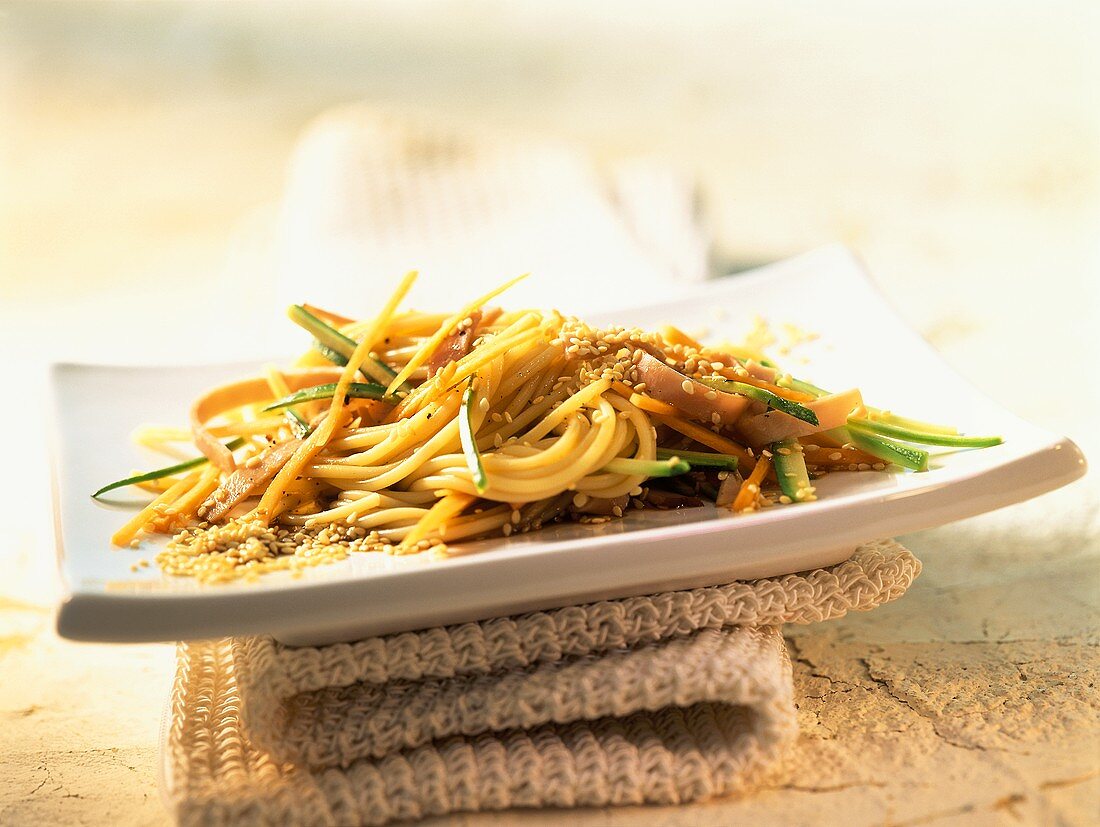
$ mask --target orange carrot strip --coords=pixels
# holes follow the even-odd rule
[[[631,388],[622,382],[618,381],[612,381],[610,388],[624,398],[629,399],[634,392]]]
[[[697,350],[703,350],[703,345],[689,335],[673,325],[665,325],[660,329],[660,333],[663,339],[671,344],[676,344],[693,348]]]
[[[809,394],[792,389],[782,387],[750,375],[741,375],[729,369],[718,371],[723,377],[767,390],[787,400],[798,402],[810,402],[817,398]]]
[[[673,417],[678,417],[682,414],[678,409],[669,404],[638,393],[633,393],[628,397],[629,401],[637,407],[648,412]]]
[[[151,502],[129,521],[114,533],[111,539],[112,543],[117,546],[127,545],[146,525],[152,519],[159,514],[158,506],[166,506],[174,501],[193,486],[200,476],[199,472],[195,472],[181,480]]]
[[[659,414],[652,414],[655,420],[696,441],[719,452],[736,456],[741,470],[754,470],[756,462],[751,453],[743,446],[694,423],[676,417]]]
[[[756,498],[759,493],[760,485],[770,466],[770,455],[765,453],[757,463],[752,472],[743,482],[730,508],[735,512],[740,512],[755,507]]]

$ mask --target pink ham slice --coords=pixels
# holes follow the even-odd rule
[[[775,410],[768,410],[763,413],[748,413],[739,419],[736,426],[748,444],[757,449],[778,440],[807,436],[814,433],[844,426],[852,412],[862,408],[863,402],[859,390],[854,389],[844,392],[825,396],[803,404],[817,415],[819,422],[817,426]]]
[[[302,439],[294,439],[268,448],[260,457],[259,463],[252,467],[243,466],[236,469],[210,496],[202,505],[199,512],[203,519],[213,523],[221,520],[228,512],[258,489],[269,483],[302,443]]]
[[[712,419],[712,413],[717,413],[724,423],[733,423],[744,414],[750,402],[747,397],[717,391],[677,371],[652,354],[645,351],[636,366],[640,378],[645,384],[645,394],[675,407],[690,418],[710,423]]]
[[[477,330],[483,313],[479,310],[470,314],[471,324],[467,327],[455,330],[450,335],[443,339],[429,357],[427,365],[429,379],[450,363],[459,360],[469,352],[476,337]]]

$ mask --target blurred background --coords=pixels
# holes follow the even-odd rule
[[[514,165],[535,157],[549,173],[516,196],[556,214],[546,250],[587,249],[570,234],[615,227],[620,280],[689,279],[723,274],[839,240],[857,250],[899,311],[971,381],[1024,418],[1073,437],[1095,458],[1096,363],[1100,355],[1100,4],[1089,1],[776,2],[439,2],[308,3],[0,3],[0,340],[6,375],[30,412],[5,459],[20,471],[0,484],[5,504],[29,518],[7,532],[3,552],[11,596],[39,608],[55,598],[43,416],[44,367],[50,360],[199,361],[231,352],[260,355],[293,347],[267,332],[275,299],[290,287],[298,298],[324,292],[352,261],[323,244],[335,225],[359,209],[349,228],[390,233],[387,192],[433,204],[433,177],[418,178],[417,146],[437,159],[454,139],[510,148]],[[1095,540],[1095,503],[1069,488],[1044,500],[1076,508],[1087,543]],[[595,194],[575,216],[547,196],[557,186],[572,196]],[[626,224],[645,237],[669,236],[661,251],[623,242]],[[499,190],[447,181],[460,198],[492,200]],[[347,136],[368,133],[382,156],[356,156]],[[429,258],[436,278],[453,279],[463,263],[445,258]],[[2,602],[10,628],[22,629],[24,614]],[[37,631],[50,621],[41,608],[24,622]],[[486,180],[515,184],[507,163]],[[437,239],[465,237],[460,226],[435,230]],[[365,200],[355,169],[382,201]],[[385,156],[402,164],[370,167],[370,158]],[[394,273],[366,273],[363,288]]]

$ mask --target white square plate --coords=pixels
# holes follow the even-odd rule
[[[1085,460],[1072,442],[1027,424],[978,393],[948,368],[921,338],[903,325],[847,250],[832,246],[748,273],[693,287],[660,304],[600,315],[591,320],[652,328],[670,322],[690,331],[708,327],[714,340],[736,336],[756,314],[821,334],[798,352],[810,362],[786,366],[814,383],[837,390],[860,386],[868,402],[921,419],[950,422],[966,432],[1002,434],[1006,443],[991,449],[937,453],[927,473],[836,473],[818,482],[819,501],[739,516],[709,507],[668,512],[638,512],[604,525],[558,525],[532,534],[467,543],[450,559],[361,553],[337,564],[306,570],[297,580],[284,572],[262,577],[257,583],[209,586],[161,575],[154,565],[133,573],[133,562],[154,556],[159,544],[148,540],[140,551],[111,549],[108,538],[130,511],[91,500],[89,493],[127,470],[154,462],[130,444],[129,433],[138,422],[181,423],[191,400],[203,387],[256,370],[254,364],[169,368],[60,365],[53,371],[56,439],[54,463],[58,548],[66,590],[57,623],[61,635],[79,640],[148,641],[269,633],[288,643],[321,643],[618,597],[789,573],[840,562],[861,542],[939,525],[1033,497],[1068,483],[1085,473]],[[139,495],[120,493],[119,500],[138,501]]]

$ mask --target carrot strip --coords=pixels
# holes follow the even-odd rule
[[[629,399],[634,392],[633,389],[622,382],[618,381],[612,381],[610,388],[624,398]]]
[[[660,334],[665,341],[671,344],[676,344],[693,348],[697,350],[703,350],[703,345],[695,339],[675,326],[671,325],[665,325],[660,330]]]
[[[672,416],[653,413],[653,419],[696,441],[721,453],[731,454],[737,456],[741,470],[755,469],[756,462],[752,454],[743,446],[694,423]]]
[[[637,407],[650,413],[663,415],[673,417],[679,417],[682,412],[672,405],[638,393],[632,393],[628,400]]]
[[[151,502],[112,535],[111,541],[114,545],[124,546],[130,543],[134,538],[145,526],[151,520],[159,513],[158,507],[164,507],[173,502],[181,495],[192,487],[200,476],[199,472],[195,472],[181,480]]]
[[[199,480],[190,490],[167,508],[163,514],[165,528],[184,523],[196,515],[197,509],[218,486],[221,474],[220,469],[210,465],[202,472]]]
[[[766,451],[757,463],[752,472],[743,482],[730,508],[735,512],[750,510],[755,507],[756,498],[760,490],[760,485],[770,466],[770,455]]]
[[[818,398],[809,394],[789,388],[785,388],[752,376],[739,374],[735,371],[727,369],[719,372],[723,377],[739,382],[767,390],[787,400],[797,402],[810,402]]]

